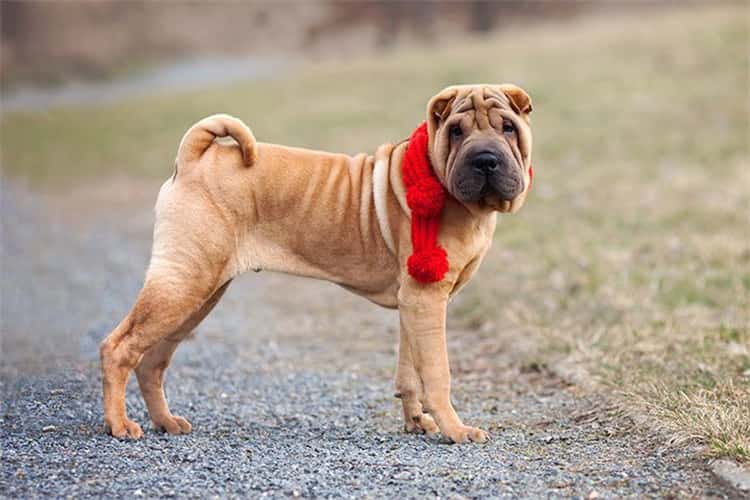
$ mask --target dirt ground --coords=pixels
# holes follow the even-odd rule
[[[635,496],[724,497],[728,495],[689,450],[670,447],[615,411],[606,400],[559,379],[541,367],[519,364],[522,351],[531,348],[511,332],[483,332],[452,329],[449,334],[455,382],[454,401],[465,420],[489,430],[493,439],[486,445],[450,446],[435,438],[403,434],[398,400],[392,398],[395,363],[397,316],[327,283],[266,273],[238,278],[214,313],[179,350],[168,375],[167,389],[173,410],[193,421],[193,435],[173,438],[150,430],[144,405],[132,380],[128,397],[131,416],[149,429],[141,442],[117,441],[103,433],[97,344],[127,311],[139,287],[149,254],[152,205],[159,181],[113,182],[63,195],[38,194],[7,180],[3,182],[2,421],[3,462],[0,477],[0,496],[13,497],[38,495],[219,496],[223,495],[413,497],[507,497]]]

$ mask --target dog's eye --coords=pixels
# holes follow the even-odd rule
[[[512,122],[506,120],[506,121],[503,122],[503,133],[510,134],[514,133],[515,131],[515,127]]]
[[[449,134],[450,133],[451,138],[456,139],[462,138],[463,132],[460,126],[456,125],[455,125],[450,128]]]

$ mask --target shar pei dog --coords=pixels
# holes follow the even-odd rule
[[[452,406],[450,370],[446,345],[446,309],[448,301],[473,277],[492,242],[498,213],[513,213],[523,205],[532,181],[530,114],[532,107],[530,96],[515,84],[449,86],[428,101],[425,120],[406,141],[381,145],[374,153],[351,156],[258,142],[244,122],[226,115],[213,115],[191,126],[179,145],[174,173],[161,187],[156,204],[152,254],[144,284],[131,311],[100,344],[105,424],[113,436],[139,438],[143,435],[140,425],[127,417],[125,396],[128,377],[134,369],[153,425],[171,434],[191,433],[191,424],[184,418],[170,413],[163,389],[165,371],[176,348],[217,304],[233,278],[247,271],[269,270],[328,280],[385,307],[399,309],[400,338],[395,386],[401,400],[406,431],[437,433],[454,442],[483,442],[489,437],[484,430],[464,424]],[[214,141],[230,135],[237,144]]]

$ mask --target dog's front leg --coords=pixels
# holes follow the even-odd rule
[[[423,390],[422,399],[425,409],[434,419],[443,435],[454,442],[485,442],[488,437],[486,432],[481,429],[464,425],[453,408],[450,397],[451,381],[446,341],[445,325],[448,296],[443,287],[437,285],[421,285],[410,281],[399,290],[399,308],[402,333],[408,340],[411,356]],[[408,400],[404,400],[406,417]]]
[[[422,382],[416,370],[412,356],[406,329],[402,325],[400,335],[398,362],[396,376],[396,386],[397,396],[401,399],[404,417],[404,428],[406,432],[415,433],[424,433],[433,434],[438,432],[439,430],[432,416],[424,412],[422,403],[423,395]]]

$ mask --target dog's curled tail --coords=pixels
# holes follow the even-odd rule
[[[244,164],[249,167],[253,165],[257,158],[257,146],[256,141],[250,129],[239,119],[226,114],[217,114],[205,118],[194,124],[184,135],[179,146],[177,156],[177,165],[181,167],[196,161],[201,157],[217,137],[231,136],[238,143],[241,149]]]

